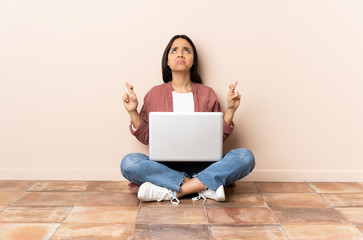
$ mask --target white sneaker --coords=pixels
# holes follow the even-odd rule
[[[156,201],[171,200],[172,205],[173,204],[179,204],[180,201],[174,196],[173,197],[172,191],[166,188],[155,185],[149,182],[144,182],[140,187],[138,192],[138,196],[139,200],[147,202],[150,201]]]
[[[199,193],[198,192],[199,196],[192,198],[193,201],[196,201],[202,198],[204,199],[204,203],[205,202],[207,198],[212,199],[216,201],[225,201],[225,194],[223,185],[222,185],[215,191],[208,189],[203,191]]]

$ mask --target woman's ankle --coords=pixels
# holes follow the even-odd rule
[[[186,195],[187,195],[200,192],[206,189],[206,186],[196,178],[191,179],[187,178],[189,179],[183,183],[177,193],[177,198],[180,198]]]

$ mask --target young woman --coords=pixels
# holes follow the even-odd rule
[[[138,192],[138,198],[142,201],[156,201],[169,200],[173,203],[178,204],[181,197],[194,193],[200,194],[194,200],[209,198],[218,201],[225,201],[224,187],[248,175],[255,166],[254,157],[248,149],[241,148],[230,151],[220,161],[207,163],[191,162],[158,162],[149,160],[148,156],[140,153],[132,153],[127,155],[122,159],[121,166],[122,175],[131,182],[141,185]],[[222,109],[214,92],[210,87],[204,86],[198,73],[198,56],[196,48],[190,38],[184,35],[176,35],[171,39],[164,52],[162,60],[162,71],[164,84],[153,87],[146,95],[140,112],[137,112],[138,100],[132,85],[125,83],[128,91],[123,97],[124,106],[131,118],[130,131],[141,143],[148,144],[149,138],[149,130],[148,121],[149,113],[158,111],[169,112],[222,112]],[[239,106],[241,97],[239,93],[235,91],[238,81],[230,85],[227,100],[228,106],[224,114],[223,133],[223,140],[227,139],[234,129],[233,116]]]

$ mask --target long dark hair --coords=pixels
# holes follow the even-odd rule
[[[192,82],[201,84],[202,82],[198,72],[198,55],[195,46],[192,41],[188,36],[184,35],[175,35],[170,41],[164,51],[164,53],[162,59],[162,73],[163,81],[166,83],[171,81],[172,79],[172,73],[170,68],[168,65],[168,55],[172,46],[173,43],[176,39],[181,38],[187,40],[192,47],[194,55],[193,64],[190,71],[190,77]]]

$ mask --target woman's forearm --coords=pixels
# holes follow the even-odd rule
[[[133,125],[133,127],[137,129],[140,126],[141,120],[139,113],[136,111],[132,111],[130,112],[129,113],[130,117],[132,125]]]
[[[230,126],[232,123],[235,111],[228,108],[227,107],[226,113],[225,111],[224,118],[225,122],[229,124]]]

